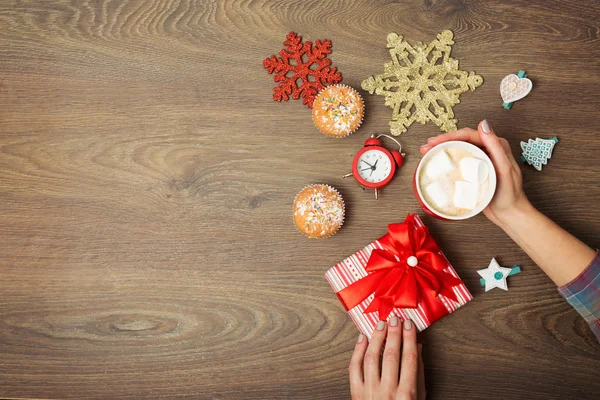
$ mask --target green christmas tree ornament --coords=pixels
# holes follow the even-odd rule
[[[526,163],[533,166],[536,170],[541,171],[543,165],[547,165],[547,160],[551,158],[552,152],[555,145],[559,140],[555,137],[547,139],[536,138],[535,140],[529,139],[527,143],[523,142],[520,143],[522,151],[521,162]]]

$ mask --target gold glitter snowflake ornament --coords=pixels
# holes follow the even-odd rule
[[[401,135],[414,121],[423,124],[431,120],[445,132],[456,130],[457,126],[452,107],[460,102],[459,95],[468,90],[473,91],[483,83],[483,77],[472,72],[458,70],[459,61],[450,57],[453,34],[449,29],[437,34],[437,38],[427,45],[420,42],[413,47],[395,33],[390,33],[387,37],[387,46],[390,50],[391,62],[384,63],[384,72],[368,78],[362,82],[362,88],[372,93],[385,96],[385,104],[393,109],[390,131],[394,135]]]

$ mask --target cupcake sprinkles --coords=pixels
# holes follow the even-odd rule
[[[305,187],[296,197],[294,204],[294,221],[299,230],[304,234],[310,238],[321,238],[328,237],[336,233],[343,224],[345,208],[343,200],[340,194],[333,188],[327,185],[321,184]]]
[[[361,125],[364,113],[364,103],[359,93],[354,89],[345,85],[335,85],[324,88],[317,96],[313,105],[313,119],[315,124],[320,131],[328,136],[337,137],[344,137],[354,132]]]

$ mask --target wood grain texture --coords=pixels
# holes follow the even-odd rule
[[[589,244],[600,248],[599,184],[600,5],[595,1],[373,1],[3,0],[0,9],[0,397],[63,398],[348,399],[347,366],[357,332],[323,277],[327,268],[385,232],[386,225],[419,210],[410,190],[410,178],[419,159],[418,146],[439,132],[433,124],[412,126],[401,138],[409,156],[399,175],[377,202],[352,181],[340,179],[367,135],[386,131],[391,112],[380,97],[363,94],[368,112],[358,133],[338,141],[322,136],[313,126],[309,110],[298,101],[277,104],[271,100],[273,81],[262,67],[263,58],[278,52],[286,34],[293,29],[307,40],[332,39],[332,62],[342,73],[345,83],[360,89],[360,80],[379,71],[387,60],[386,35],[394,30],[412,42],[432,40],[438,32],[449,28],[456,34],[453,54],[464,70],[473,70],[484,77],[483,87],[464,95],[455,110],[460,126],[474,126],[484,117],[510,141],[516,155],[519,141],[532,137],[558,135],[561,140],[548,166],[541,173],[525,168],[525,189],[536,206]],[[424,219],[475,297],[472,303],[423,332],[430,399],[594,399],[600,391],[600,348],[582,319],[561,298],[552,283],[510,239],[481,215],[467,222],[449,223]],[[308,241],[297,232],[291,220],[291,201],[300,188],[315,181],[331,184],[342,192],[348,208],[346,225],[334,238]],[[486,266],[493,255],[504,265],[520,264],[524,272],[510,280],[510,292],[482,292],[476,270]],[[525,69],[535,84],[531,94],[508,111],[502,109],[498,88],[502,76]]]

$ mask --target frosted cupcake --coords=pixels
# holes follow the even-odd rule
[[[324,88],[316,97],[313,106],[312,112],[315,125],[321,132],[329,136],[336,137],[344,137],[354,132],[361,125],[364,113],[364,103],[362,98],[356,90],[348,86],[339,84]]]
[[[294,221],[298,229],[304,234],[310,238],[322,238],[331,236],[339,230],[344,221],[345,207],[344,202],[340,194],[333,188],[324,184],[316,184],[304,188],[295,198],[293,207],[294,217]]]

